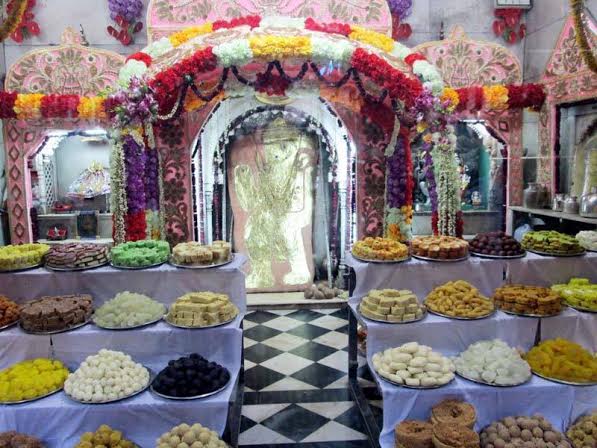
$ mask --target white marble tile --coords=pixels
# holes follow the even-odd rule
[[[263,323],[264,326],[285,332],[293,329],[299,326],[304,324],[304,322],[298,320],[283,316],[279,317]]]
[[[247,338],[243,338],[244,347],[245,349],[250,347],[256,344],[257,344],[257,342],[251,339]]]
[[[325,389],[347,389],[349,385],[348,375],[344,375],[344,376],[335,381],[324,388]]]
[[[313,341],[340,350],[348,346],[348,335],[333,331],[327,333],[320,336]]]
[[[297,405],[332,420],[338,417],[351,408],[356,404],[350,400],[345,402],[327,402],[305,403],[297,403]]]
[[[283,391],[306,390],[312,390],[317,389],[316,387],[303,382],[298,380],[291,377],[287,377],[262,389],[261,388],[261,392],[272,391]]]
[[[345,319],[341,319],[336,317],[327,315],[309,322],[310,324],[324,328],[330,330],[335,330],[348,324]]]
[[[322,364],[327,366],[348,373],[348,353],[343,351],[337,351],[326,357],[318,361],[318,363]]]
[[[304,358],[288,353],[284,353],[259,364],[262,366],[284,374],[288,376],[314,363],[313,362]]]
[[[294,349],[307,342],[309,342],[306,339],[296,336],[289,334],[283,333],[268,339],[262,342],[264,344],[269,346],[286,352]]]
[[[255,422],[260,423],[275,414],[283,410],[291,404],[287,403],[283,403],[281,404],[251,405],[243,405],[242,410],[242,414]]]
[[[239,445],[256,445],[275,444],[294,443],[294,441],[262,425],[258,424],[239,435]]]
[[[244,330],[248,330],[260,324],[251,321],[247,319],[246,318],[243,322],[243,326]]]
[[[247,359],[245,359],[244,362],[245,370],[249,370],[251,368],[256,366],[257,364],[254,363]]]
[[[276,314],[281,316],[285,316],[296,311],[296,309],[282,309],[278,310],[267,310],[273,314]]]
[[[365,435],[334,421],[330,421],[301,441],[301,443],[319,442],[343,441],[356,440],[363,440],[367,438]]]

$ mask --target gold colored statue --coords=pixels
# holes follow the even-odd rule
[[[276,277],[273,264],[277,262],[287,262],[291,270],[284,275],[283,286],[300,285],[311,283],[313,278],[311,233],[307,231],[308,241],[304,238],[303,228],[313,225],[313,185],[316,162],[315,142],[295,127],[288,124],[280,118],[270,124],[263,132],[263,151],[256,150],[254,169],[245,164],[234,167],[234,183],[240,206],[248,215],[244,233],[245,244],[251,264],[251,270],[247,277],[246,284],[249,289],[263,289],[275,287]]]

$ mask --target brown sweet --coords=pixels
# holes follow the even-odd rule
[[[485,255],[497,256],[504,257],[520,255],[524,252],[520,243],[511,236],[505,234],[503,231],[498,232],[478,233],[475,237],[469,244],[472,252]]]
[[[27,435],[18,433],[15,431],[9,431],[0,433],[0,448],[45,448],[41,441],[34,437]]]
[[[493,312],[494,306],[493,302],[485,297],[472,285],[462,280],[458,280],[441,285],[432,290],[425,300],[425,304],[429,310],[445,315],[455,317],[476,318],[487,315]]]
[[[89,295],[66,295],[64,296],[46,296],[26,303],[22,308],[20,313],[21,325],[25,330],[34,331],[56,331],[63,330],[88,320],[91,316],[93,309],[93,298]]]
[[[536,414],[531,417],[521,416],[516,417],[512,416],[492,423],[481,432],[480,437],[482,448],[502,448],[511,446],[515,447],[534,448],[571,448],[570,444],[560,432],[556,431],[548,421],[543,416]]]
[[[558,293],[548,288],[533,286],[510,284],[496,289],[493,298],[497,306],[501,309],[519,313],[545,315],[555,314],[561,311],[561,299]]]
[[[57,244],[52,246],[46,257],[46,265],[56,268],[69,269],[74,269],[89,268],[104,264],[108,261],[108,250],[107,246],[90,243],[70,243],[66,244]]]
[[[433,426],[433,443],[436,448],[480,448],[480,442],[479,435],[471,429],[465,426],[456,424],[444,423],[438,423]]]
[[[6,297],[0,295],[0,327],[8,325],[14,322],[19,319],[19,307],[17,304]]]
[[[398,424],[395,428],[395,438],[396,446],[400,448],[433,448],[432,438],[433,432],[431,424],[427,422],[414,420],[407,420]]]
[[[431,422],[434,424],[447,424],[451,425],[456,424],[472,428],[476,421],[476,410],[471,404],[457,400],[447,399],[434,406],[431,413]]]
[[[459,238],[447,236],[428,236],[424,237],[417,237],[412,240],[411,245],[412,254],[415,255],[437,259],[455,259],[465,257],[468,253],[469,246],[467,242]]]

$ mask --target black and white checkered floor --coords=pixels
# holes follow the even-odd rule
[[[348,330],[347,309],[331,309],[327,310],[288,310],[256,311],[247,315],[244,321],[245,372],[245,391],[239,444],[245,446],[273,446],[280,448],[293,445],[304,448],[354,448],[369,447],[364,423],[348,389]],[[364,359],[359,358],[359,380],[367,395],[372,398],[372,408],[381,425],[381,405]]]

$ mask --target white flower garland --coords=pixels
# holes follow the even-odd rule
[[[126,238],[126,231],[125,216],[128,211],[127,198],[125,184],[126,186],[126,174],[124,152],[122,139],[118,138],[112,145],[112,152],[110,157],[111,187],[110,203],[113,216],[114,234],[115,244],[120,244],[125,242]]]
[[[432,150],[432,154],[438,199],[438,231],[440,235],[445,235],[456,236],[456,220],[457,214],[460,210],[460,194],[458,168],[455,151],[456,139],[453,126],[447,126],[444,134],[436,133],[433,134],[434,149]]]
[[[170,51],[174,49],[174,47],[170,41],[167,37],[163,37],[149,45],[149,46],[145,48],[144,52],[149,55],[153,59],[160,57],[166,54]]]
[[[312,61],[319,63],[329,63],[330,61],[344,64],[348,64],[348,63],[352,57],[355,47],[350,41],[334,41],[316,36],[311,37],[312,55]]]
[[[134,77],[142,78],[148,69],[144,62],[132,59],[129,59],[119,73],[119,77],[118,81],[119,85],[125,89],[129,87],[130,80]]]
[[[217,57],[219,62],[223,67],[238,66],[242,66],[248,64],[253,59],[253,55],[247,39],[235,39],[213,47],[213,52]]]

